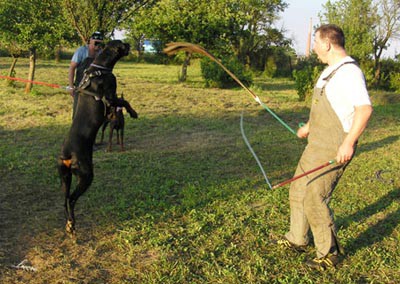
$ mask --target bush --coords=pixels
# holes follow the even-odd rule
[[[0,49],[0,57],[6,57],[10,56],[9,51],[7,49],[1,48]]]
[[[382,89],[390,91],[390,90],[398,92],[400,91],[400,61],[398,60],[388,59],[384,59],[382,60],[381,61],[381,72],[379,84],[378,88]]]
[[[390,88],[394,90],[396,92],[400,92],[400,73],[392,73],[390,76]]]
[[[237,85],[236,81],[224,70],[216,63],[208,58],[203,58],[201,61],[201,72],[204,79],[207,87],[229,88]],[[233,57],[224,58],[220,61],[224,66],[238,78],[241,82],[247,86],[251,85],[253,81],[252,74],[250,71],[246,70],[244,66],[239,62],[237,58]]]
[[[291,77],[293,70],[292,66],[292,62],[296,57],[294,52],[290,50],[285,49],[281,47],[272,47],[272,55],[267,58],[265,65],[265,70],[264,68],[265,75],[271,78],[276,77]]]
[[[264,73],[263,73],[266,77],[271,78],[272,78],[276,75],[277,71],[278,68],[276,63],[273,57],[271,56],[267,58],[265,65]]]
[[[367,87],[370,88],[376,86],[375,73],[374,68],[374,64],[372,60],[364,60],[360,62],[359,63],[360,67],[363,72],[366,82]]]
[[[294,71],[293,72],[293,76],[295,80],[295,86],[299,97],[299,101],[303,101],[312,96],[314,86],[323,68],[322,64],[318,62],[317,58],[315,56],[311,56],[311,57],[299,60]]]
[[[312,74],[313,74],[311,66],[308,66],[301,70],[294,70],[293,72],[293,76],[295,80],[295,85],[299,99],[299,101],[304,101],[306,97],[312,94],[313,86]]]

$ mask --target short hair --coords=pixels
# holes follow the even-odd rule
[[[342,29],[336,25],[332,24],[325,24],[323,25],[322,25],[316,29],[315,33],[319,32],[321,40],[322,39],[328,38],[332,44],[345,48],[345,38],[344,33]]]

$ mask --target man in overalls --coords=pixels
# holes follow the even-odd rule
[[[313,50],[321,61],[328,65],[319,78],[315,87],[309,119],[307,123],[297,131],[297,136],[301,138],[308,138],[308,143],[303,153],[296,169],[295,176],[310,170],[335,158],[337,162],[321,171],[315,172],[295,181],[291,185],[289,193],[290,209],[290,231],[277,243],[287,248],[302,250],[309,242],[308,233],[311,228],[316,249],[316,258],[306,261],[306,265],[313,268],[324,270],[329,267],[335,267],[338,262],[338,255],[343,252],[339,244],[337,237],[332,213],[328,205],[333,191],[346,167],[353,157],[358,139],[366,127],[372,112],[371,104],[367,90],[364,75],[354,60],[348,56],[344,47],[345,41],[343,31],[337,26],[329,24],[320,26],[316,31]]]

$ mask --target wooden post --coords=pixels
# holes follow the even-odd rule
[[[310,18],[310,22],[308,35],[306,48],[305,55],[307,57],[311,56],[310,55],[311,45],[311,41],[312,25],[312,18]]]

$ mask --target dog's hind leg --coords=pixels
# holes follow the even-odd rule
[[[103,123],[102,130],[102,131],[100,143],[101,144],[103,143],[104,135],[105,130],[108,124],[109,124],[109,120],[107,120]]]
[[[58,170],[61,181],[61,188],[64,194],[64,211],[66,219],[69,220],[70,212],[69,204],[70,196],[70,191],[72,179],[71,163],[71,159],[65,159],[61,157],[58,160]],[[69,232],[68,228],[67,227],[67,232]]]
[[[119,145],[120,145],[120,130],[118,129],[116,129],[116,133],[117,131],[116,136],[116,144]]]
[[[112,123],[110,123],[109,141],[107,151],[110,152],[112,151],[112,139],[113,135],[114,127]],[[118,137],[118,133],[117,131],[117,135]]]
[[[75,232],[75,215],[74,213],[75,205],[80,196],[88,189],[91,184],[93,180],[93,165],[89,162],[85,162],[79,161],[81,162],[76,162],[72,164],[72,169],[77,176],[77,182],[75,190],[69,195],[69,199],[67,201],[67,207],[69,215],[68,214],[66,225],[66,231],[74,236]]]
[[[122,151],[126,150],[124,148],[124,128],[121,128],[119,134],[121,151]]]

